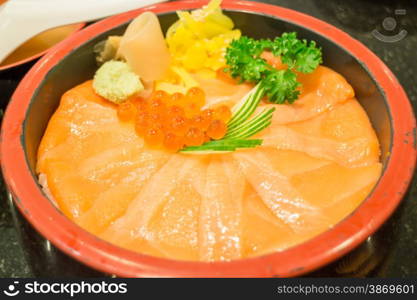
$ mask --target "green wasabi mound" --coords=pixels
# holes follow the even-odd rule
[[[112,60],[105,63],[96,71],[93,82],[93,87],[96,93],[110,101],[118,104],[123,102],[131,96],[144,89],[142,84],[138,75],[135,74],[125,62]]]

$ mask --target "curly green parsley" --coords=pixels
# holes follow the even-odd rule
[[[244,36],[237,40],[232,41],[228,48],[225,56],[228,67],[226,70],[235,78],[239,78],[243,82],[260,83],[264,91],[270,102],[280,104],[287,102],[292,103],[297,99],[300,93],[298,89],[300,85],[294,70],[304,73],[312,73],[322,61],[322,56],[321,49],[317,47],[314,41],[309,42],[298,39],[296,33],[285,33],[273,40],[269,39],[265,39],[257,40]],[[275,56],[280,56],[282,62],[289,67],[285,70],[278,70],[273,67],[264,59],[261,56],[264,51],[269,51]]]

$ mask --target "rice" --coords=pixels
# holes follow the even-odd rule
[[[50,201],[58,208],[57,202],[56,201],[53,196],[48,186],[47,178],[46,174],[41,173],[38,177],[38,181],[42,188],[43,193],[47,196]]]

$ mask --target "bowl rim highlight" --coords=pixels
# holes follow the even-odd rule
[[[365,46],[342,31],[331,25],[315,18],[292,10],[259,2],[230,0],[222,2],[224,9],[261,14],[301,26],[327,38],[332,42],[337,44],[363,64],[384,92],[389,107],[393,131],[391,154],[385,170],[378,183],[369,197],[351,214],[332,228],[308,241],[283,251],[252,258],[243,259],[227,262],[199,262],[179,261],[154,257],[130,251],[111,244],[89,233],[64,216],[41,191],[36,179],[31,173],[22,142],[24,122],[33,94],[47,73],[72,50],[99,34],[128,21],[144,11],[152,11],[158,14],[180,10],[197,8],[208,2],[206,0],[161,3],[107,18],[76,33],[52,49],[32,67],[21,82],[15,92],[4,116],[1,135],[0,150],[2,169],[7,187],[14,199],[16,205],[28,221],[46,238],[58,248],[75,259],[95,269],[111,274],[127,277],[269,277],[274,276],[287,277],[299,275],[311,271],[336,259],[354,248],[380,227],[397,207],[405,193],[412,178],[416,161],[416,123],[410,103],[405,92],[393,74],[383,62]]]

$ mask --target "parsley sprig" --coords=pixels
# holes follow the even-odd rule
[[[225,58],[228,66],[228,70],[233,78],[238,78],[243,82],[258,83],[260,82],[263,89],[270,102],[280,104],[287,102],[292,103],[298,98],[300,91],[297,89],[300,85],[294,70],[304,73],[312,73],[322,61],[321,49],[317,47],[315,41],[298,40],[296,32],[285,33],[273,40],[267,39],[257,40],[244,36],[237,40],[232,41],[227,49]],[[277,70],[267,63],[267,61],[260,56],[265,51],[271,51],[274,56],[280,56],[282,62],[289,67],[285,70]]]

